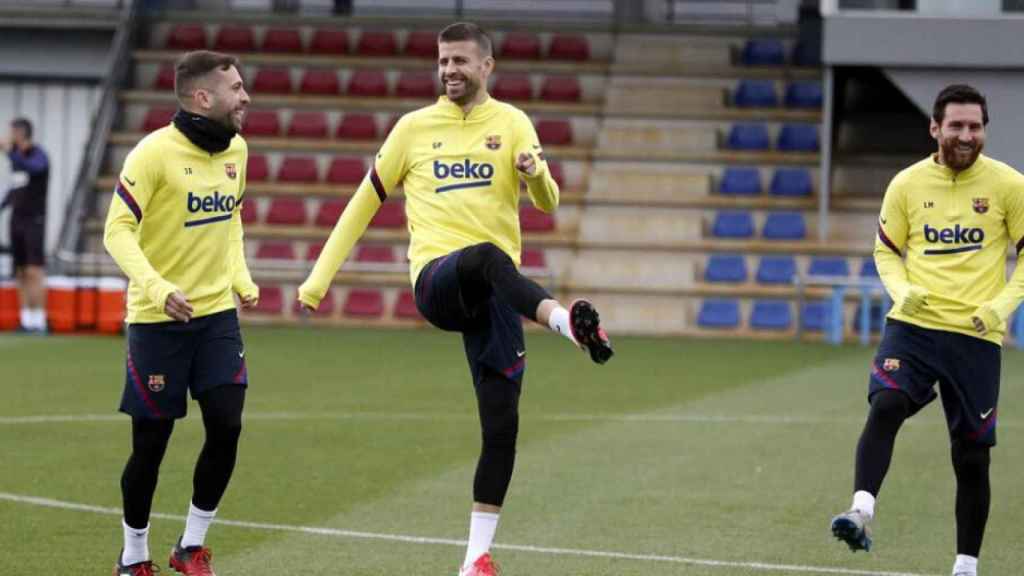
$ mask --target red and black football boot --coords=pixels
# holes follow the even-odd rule
[[[180,537],[179,541],[172,550],[169,562],[171,568],[178,572],[187,576],[216,576],[211,565],[212,554],[209,548],[201,546],[180,547]]]
[[[576,342],[588,352],[595,363],[604,365],[614,354],[612,347],[605,331],[601,328],[599,314],[590,302],[579,299],[572,302],[569,310],[571,331]]]

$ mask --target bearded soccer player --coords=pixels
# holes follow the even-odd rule
[[[127,307],[127,374],[120,410],[131,416],[132,452],[122,475],[124,547],[113,571],[115,575],[148,576],[155,570],[148,549],[148,524],[159,468],[176,419],[186,416],[187,392],[200,404],[206,437],[194,471],[193,492],[184,532],[172,550],[169,565],[181,574],[213,576],[205,536],[234,468],[248,378],[234,297],[237,293],[244,307],[255,306],[259,295],[245,261],[240,210],[245,184],[247,145],[239,134],[249,101],[235,57],[200,50],[182,55],[176,66],[175,89],[180,107],[171,124],[144,137],[126,158],[107,217],[103,243],[130,280]]]
[[[889,466],[897,433],[903,422],[937,397],[935,383],[941,393],[951,444],[951,458],[956,480],[957,554],[952,572],[956,576],[975,576],[990,504],[989,464],[991,447],[995,445],[1002,342],[1008,320],[1024,296],[1024,267],[1018,264],[1010,280],[1006,281],[1006,256],[1009,245],[1019,253],[1024,244],[1024,176],[1006,164],[982,155],[988,119],[986,99],[970,85],[951,85],[937,94],[929,130],[938,143],[938,152],[900,172],[890,184],[883,201],[874,252],[875,261],[885,288],[894,301],[869,379],[870,411],[856,451],[855,483],[852,509],[832,519],[832,533],[855,550],[869,550],[872,544],[869,526],[875,511],[875,501]]]
[[[474,480],[469,542],[461,572],[462,576],[491,576],[496,570],[489,551],[513,471],[518,424],[518,404],[527,357],[520,317],[526,317],[552,329],[587,351],[596,363],[605,363],[612,355],[611,344],[600,325],[597,311],[586,300],[576,300],[568,310],[534,282],[518,273],[521,245],[518,215],[520,179],[525,180],[530,198],[537,207],[549,213],[557,207],[559,195],[531,121],[521,110],[489,97],[485,84],[494,67],[491,39],[472,23],[455,23],[440,32],[438,70],[444,93],[435,104],[403,116],[383,145],[372,167],[332,232],[309,278],[299,288],[299,301],[314,310],[328,290],[332,279],[384,199],[401,182],[404,188],[411,241],[409,256],[417,307],[426,319],[443,330],[461,332],[477,397],[482,431],[482,448]]]

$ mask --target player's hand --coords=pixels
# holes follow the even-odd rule
[[[250,309],[255,308],[258,304],[259,299],[258,296],[244,296],[239,293],[239,299],[243,309]]]
[[[524,152],[519,154],[515,166],[518,171],[532,177],[536,173],[537,169],[536,163],[532,155]]]
[[[984,335],[1002,323],[997,315],[986,303],[977,308],[971,318],[974,327],[979,335]]]
[[[179,290],[177,290],[168,296],[165,305],[165,313],[175,320],[182,322],[188,322],[191,318],[194,311],[193,307],[188,301],[184,293]]]
[[[909,316],[913,316],[920,312],[927,305],[928,291],[921,287],[914,285],[910,285],[902,296],[898,305],[898,310],[903,314]]]

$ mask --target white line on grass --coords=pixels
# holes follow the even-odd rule
[[[495,544],[493,548],[547,555],[601,558],[634,561],[655,562],[726,568],[742,568],[761,571],[851,575],[858,576],[930,576],[918,573],[870,571],[831,567],[712,560],[664,555],[642,554],[597,550],[546,547],[510,544]],[[289,532],[353,539],[376,540],[430,545],[465,546],[466,540],[355,531],[321,527],[229,520],[218,518],[213,521],[223,525],[255,530]],[[39,497],[0,492],[0,500],[35,506],[116,516],[120,516],[123,512],[119,508],[90,505]],[[160,513],[151,513],[152,518],[182,522],[186,520],[184,516]]]

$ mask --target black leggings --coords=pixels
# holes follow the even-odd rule
[[[219,387],[208,391],[197,399],[201,409],[206,434],[206,438],[194,471],[192,503],[198,508],[209,512],[216,509],[231,477],[236,459],[246,387],[232,385]],[[133,528],[142,529],[148,525],[159,469],[174,427],[175,420],[154,420],[135,418],[132,422],[133,449],[122,475],[121,482],[125,522]]]
[[[476,391],[482,435],[482,447],[474,480],[473,491],[474,502],[502,507],[512,476],[515,459],[518,428],[518,404],[521,388],[519,384],[495,372],[488,371],[476,386]]]
[[[553,298],[547,291],[532,280],[520,274],[511,258],[493,243],[488,242],[466,247],[459,254],[456,266],[463,302],[468,312],[473,313],[478,306],[490,299],[491,295],[496,295],[521,315],[536,322],[537,308],[541,301]]]

